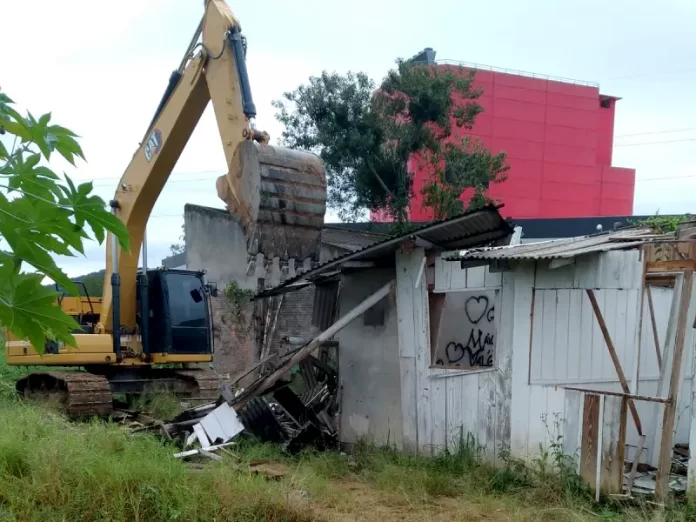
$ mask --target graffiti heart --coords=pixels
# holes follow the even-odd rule
[[[480,295],[478,296],[473,296],[468,298],[465,304],[465,313],[470,323],[477,324],[486,314],[489,304],[489,298],[485,295]]]

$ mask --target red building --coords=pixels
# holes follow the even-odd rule
[[[635,169],[612,167],[612,154],[616,97],[603,95],[595,84],[499,70],[490,70],[476,66],[474,86],[484,91],[478,101],[484,110],[477,118],[472,131],[456,130],[459,136],[472,135],[479,139],[494,153],[506,152],[510,168],[506,182],[491,185],[489,195],[504,203],[503,214],[513,218],[587,217],[592,216],[632,215],[633,209]],[[415,194],[411,203],[410,216],[412,221],[427,221],[433,216],[422,204],[421,190],[427,176],[413,161]],[[450,67],[454,64],[434,63],[435,51],[427,48],[413,59],[439,67]]]

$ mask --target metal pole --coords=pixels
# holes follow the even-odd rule
[[[143,273],[147,272],[148,265],[147,248],[147,230],[145,229],[143,236],[142,257],[143,255]]]
[[[120,276],[118,272],[118,240],[115,234],[111,233],[112,265],[111,283],[112,289],[112,325],[113,350],[119,363],[122,360],[121,349],[120,324]],[[118,203],[112,200],[111,204],[114,217],[117,213]]]

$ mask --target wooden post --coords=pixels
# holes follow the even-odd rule
[[[610,335],[593,291],[592,289],[587,289],[586,291],[590,301],[604,338],[623,390],[625,394],[630,394],[631,392]],[[639,436],[643,434],[641,422],[634,402],[631,399],[628,404]]]
[[[582,478],[595,492],[597,501],[601,492],[608,494],[616,494],[621,492],[623,484],[623,470],[625,454],[625,442],[627,411],[627,399],[623,397],[617,397],[609,395],[598,395],[587,393],[584,400],[581,448],[580,457],[580,474]]]
[[[684,273],[676,332],[673,362],[671,372],[669,393],[668,397],[669,401],[665,406],[664,411],[659,459],[657,468],[655,497],[657,502],[664,502],[668,495],[669,489],[668,485],[673,453],[674,426],[679,388],[681,383],[681,367],[685,338],[687,317],[691,299],[693,279],[693,270],[689,270]]]
[[[584,481],[594,488],[598,485],[596,474],[598,469],[596,456],[598,452],[599,442],[600,404],[600,396],[587,393],[584,398],[580,460],[579,472]]]
[[[647,283],[645,287],[647,293],[648,303],[649,310],[656,353],[658,365],[658,370],[662,371],[661,370],[662,366],[662,355],[660,345],[660,343],[656,321],[652,296],[651,287]]]
[[[656,392],[657,396],[668,398],[669,380],[670,370],[673,364],[673,360],[676,336],[678,313],[682,293],[684,286],[684,273],[679,273],[675,278],[674,289],[670,309],[665,337],[662,346],[662,368],[659,375]],[[650,451],[650,465],[657,468],[659,464],[659,450],[662,431],[662,424],[664,413],[664,409],[657,406],[654,410],[652,426],[652,438],[649,445]]]

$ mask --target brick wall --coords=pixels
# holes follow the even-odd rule
[[[213,363],[215,370],[226,378],[234,378],[253,366],[258,360],[253,331],[254,326],[253,305],[249,305],[239,316],[224,294],[216,298],[211,298],[211,306],[215,352]],[[284,294],[277,320],[270,353],[283,353],[290,349],[290,345],[282,341],[285,336],[309,340],[319,332],[312,324],[312,314],[315,291],[313,285],[297,291]],[[274,304],[268,303],[274,310],[280,297],[276,297]],[[271,312],[271,323],[273,320],[273,312]]]
[[[294,292],[289,292],[283,295],[283,299],[279,313],[275,331],[271,346],[271,353],[277,352],[282,354],[292,347],[282,342],[283,337],[293,337],[309,340],[319,332],[312,326],[312,314],[315,291],[314,286],[309,286]]]
[[[213,359],[213,368],[226,380],[239,375],[256,363],[253,330],[253,306],[249,306],[238,314],[230,304],[227,297],[221,294],[220,296],[211,298],[211,309],[213,325],[213,336],[215,353]]]

